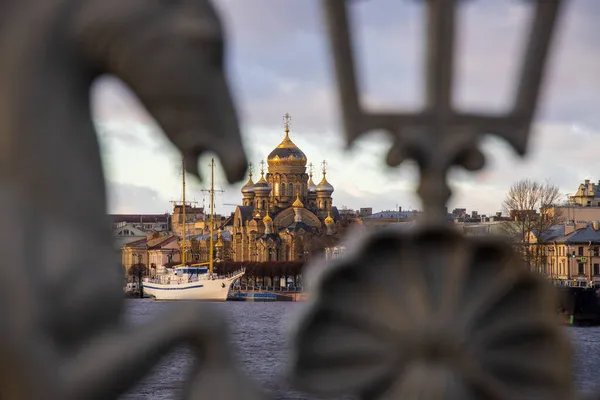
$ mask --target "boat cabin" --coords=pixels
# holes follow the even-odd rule
[[[184,266],[178,266],[173,269],[173,273],[178,276],[186,276],[197,275],[208,274],[210,270],[206,267]]]

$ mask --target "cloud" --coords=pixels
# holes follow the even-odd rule
[[[117,183],[108,181],[108,212],[112,214],[159,213],[166,212],[171,208],[165,206],[169,203],[163,198],[159,192],[150,188],[138,186],[131,184]]]
[[[361,138],[349,153],[343,153],[344,139],[340,127],[339,107],[330,54],[319,1],[283,2],[279,0],[222,0],[215,2],[223,17],[228,35],[227,39],[228,72],[241,116],[243,132],[250,159],[256,164],[270,152],[282,138],[282,115],[289,111],[293,118],[292,138],[317,166],[323,158],[329,161],[328,179],[336,188],[333,201],[353,208],[372,206],[377,209],[394,207],[396,203],[418,207],[414,193],[418,172],[413,163],[394,170],[386,167],[384,161],[390,142],[386,135],[374,134]],[[486,212],[497,210],[508,187],[518,178],[551,179],[565,192],[574,190],[579,182],[600,170],[594,151],[600,132],[600,115],[596,109],[600,101],[600,50],[596,42],[600,34],[600,2],[596,0],[573,0],[566,3],[552,52],[527,160],[519,159],[507,144],[496,138],[485,139],[483,147],[488,159],[487,170],[474,174],[453,170],[450,180],[455,194],[448,206],[461,206]],[[414,109],[423,102],[423,2],[399,2],[395,0],[372,0],[367,2],[353,2],[351,16],[354,24],[362,102],[372,108]],[[511,105],[530,16],[531,2],[483,0],[461,3],[455,101],[458,106],[469,109],[499,111]],[[179,196],[178,153],[128,89],[114,78],[104,78],[95,90],[94,113],[98,123],[106,174],[111,180],[154,190],[166,199]],[[227,191],[219,196],[217,204],[239,203],[241,183],[221,186]],[[189,188],[199,199],[201,184],[191,183]],[[159,213],[165,206],[156,204]],[[208,155],[200,162],[207,164]]]

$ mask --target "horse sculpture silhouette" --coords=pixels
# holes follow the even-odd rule
[[[0,200],[2,275],[0,282],[0,397],[4,399],[73,399],[114,398],[126,391],[176,345],[190,344],[204,363],[202,372],[187,393],[193,399],[199,392],[212,393],[201,384],[219,385],[221,396],[253,398],[246,386],[238,397],[239,381],[228,368],[211,377],[211,361],[218,357],[218,366],[229,360],[223,323],[208,307],[191,304],[148,328],[128,328],[123,325],[122,273],[114,253],[105,206],[105,191],[98,146],[90,111],[90,86],[101,74],[114,74],[130,87],[183,155],[187,171],[196,173],[198,155],[209,149],[220,157],[229,182],[242,179],[247,164],[235,113],[223,71],[223,38],[219,19],[208,0],[11,0],[0,3],[0,151],[1,173]]]

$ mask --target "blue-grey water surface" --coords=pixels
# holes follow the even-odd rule
[[[286,383],[283,376],[288,358],[286,329],[288,320],[306,303],[279,302],[265,303],[228,302],[216,304],[230,320],[231,332],[231,339],[244,370],[276,399],[314,399],[316,398],[292,390]],[[128,400],[155,399],[160,400],[175,399],[192,361],[186,349],[177,349],[155,368],[154,372],[122,398]],[[573,339],[575,350],[574,369],[573,373],[576,385],[579,390],[586,391],[592,389],[598,380],[600,360],[600,326],[590,328],[566,328]],[[147,299],[127,300],[127,319],[134,324],[149,322],[171,307],[176,307],[176,303],[154,301]]]

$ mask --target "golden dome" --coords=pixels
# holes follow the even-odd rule
[[[264,195],[268,195],[271,191],[271,186],[266,180],[264,176],[264,172],[265,171],[261,170],[261,178],[254,184],[253,188],[253,192],[259,195],[261,194]]]
[[[272,218],[270,217],[268,213],[267,214],[263,219],[264,224],[272,222]]]
[[[291,166],[298,166],[305,167],[307,162],[307,156],[293,143],[289,137],[289,120],[285,127],[285,136],[282,142],[268,155],[267,162],[269,167],[282,165]],[[286,114],[286,118],[290,116]]]
[[[308,182],[307,185],[308,192],[316,192],[316,186],[312,179],[312,174],[310,174],[310,177]]]
[[[242,187],[241,192],[244,194],[253,194],[254,192],[254,184],[252,180],[252,172],[249,173],[249,178],[246,184]]]
[[[304,205],[300,199],[299,196],[299,194],[298,193],[296,199],[292,205],[292,207],[297,208],[303,208],[304,206]]]
[[[325,173],[324,171],[322,181],[316,186],[316,191],[318,192],[325,193],[330,195],[334,192],[334,188],[333,187],[326,179]]]
[[[327,225],[333,224],[334,222],[333,218],[331,217],[330,212],[328,212],[328,216],[325,218],[324,223]]]

